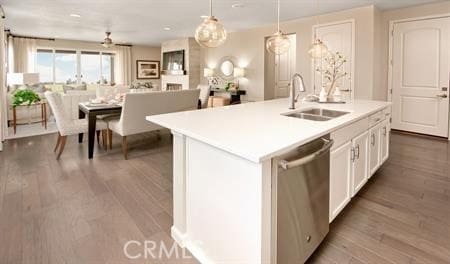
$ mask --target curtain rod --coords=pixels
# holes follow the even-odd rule
[[[15,35],[11,33],[10,32],[9,30],[4,30],[10,33],[8,33],[8,36],[10,36],[14,38],[20,38],[29,39],[46,40],[51,41],[55,41],[55,38],[47,38],[37,37],[27,36]]]
[[[4,31],[7,32],[8,32],[8,36],[10,36],[14,38],[18,38],[33,39],[41,40],[54,41],[57,39],[53,38],[47,38],[39,37],[25,36],[12,34],[10,30],[8,29]],[[122,46],[131,47],[134,45],[130,44],[114,44],[117,46]]]

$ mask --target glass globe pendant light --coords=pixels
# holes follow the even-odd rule
[[[225,29],[222,24],[218,22],[218,21],[212,14],[212,0],[210,0],[210,16],[204,19],[204,20],[197,28],[195,34],[195,38],[198,43],[203,47],[208,48],[214,48],[219,46],[223,44],[227,37],[227,33]]]
[[[311,58],[316,59],[321,58],[326,55],[329,51],[328,47],[318,38],[316,33],[314,33],[314,41],[309,51]],[[320,10],[319,9],[319,0],[317,0],[316,3],[317,14]],[[318,22],[318,17],[316,14],[316,24],[320,24]]]
[[[318,38],[315,36],[314,41],[310,48],[309,53],[312,58],[321,58],[326,55],[329,51],[327,46]]]
[[[277,3],[277,32],[266,41],[266,49],[270,52],[274,54],[279,55],[285,53],[289,50],[290,46],[290,42],[288,37],[280,30],[280,0],[278,0]]]

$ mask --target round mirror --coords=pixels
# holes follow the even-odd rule
[[[235,66],[234,60],[230,57],[225,57],[223,58],[222,58],[219,64],[219,74],[222,79],[229,80],[233,79],[233,75]]]
[[[229,60],[225,60],[220,67],[221,71],[223,75],[228,77],[233,75],[234,66],[232,62]]]

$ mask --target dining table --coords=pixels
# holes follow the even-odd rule
[[[93,158],[95,139],[96,126],[97,116],[102,115],[120,114],[122,110],[122,104],[93,104],[89,102],[83,102],[79,104],[79,120],[87,117],[88,121],[88,158],[91,159]],[[83,133],[80,133],[78,140],[81,144],[83,140]]]

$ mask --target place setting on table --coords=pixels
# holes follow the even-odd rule
[[[93,158],[94,145],[95,141],[96,123],[98,116],[113,115],[120,115],[122,110],[122,106],[125,95],[125,93],[119,93],[114,96],[104,97],[99,97],[91,99],[87,102],[79,102],[79,119],[88,118],[88,158],[91,159]],[[83,142],[83,133],[79,133],[79,143]]]

